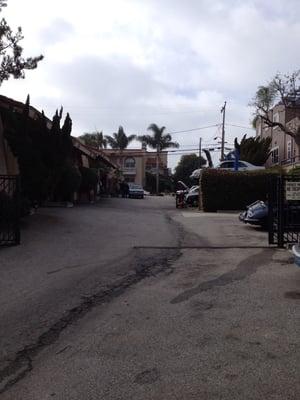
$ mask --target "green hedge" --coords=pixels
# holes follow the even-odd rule
[[[92,168],[82,167],[80,167],[81,179],[80,192],[85,193],[83,192],[88,192],[91,190],[95,190],[97,186],[98,180],[97,170]]]
[[[242,210],[248,205],[257,200],[267,200],[268,183],[271,177],[278,175],[278,172],[265,170],[266,171],[238,172],[231,172],[222,170],[210,169],[203,170],[201,181],[202,203],[204,211],[213,212],[219,210]]]
[[[295,167],[291,169],[288,171],[288,175],[294,175],[299,176],[300,174],[300,167],[298,166],[296,167]]]
[[[68,163],[62,169],[60,180],[57,185],[55,194],[57,199],[64,201],[72,201],[74,192],[78,191],[81,184],[81,174],[78,168],[72,164]]]

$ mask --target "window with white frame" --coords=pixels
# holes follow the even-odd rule
[[[273,122],[278,123],[279,123],[279,112],[277,112],[273,114]]]
[[[271,156],[272,164],[278,164],[279,162],[279,147],[274,147],[271,151]]]
[[[125,159],[124,163],[124,167],[127,168],[135,168],[135,159],[133,157],[129,157]]]

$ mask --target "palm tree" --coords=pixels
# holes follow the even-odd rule
[[[263,138],[259,137],[251,137],[247,138],[245,134],[239,144],[236,137],[234,142],[235,146],[235,149],[238,150],[240,159],[251,163],[255,165],[261,166],[265,164],[271,153],[271,148],[272,138],[270,137]]]
[[[103,135],[103,134],[102,130],[101,132],[95,131],[96,132],[89,133],[85,133],[82,135],[78,137],[83,140],[85,144],[92,147],[96,147],[98,149],[106,149],[107,145],[107,141]]]
[[[108,136],[110,135],[105,136],[106,139],[108,143],[112,149],[118,149],[122,151],[122,150],[126,149],[130,142],[134,140],[136,137],[136,135],[130,135],[128,136],[126,135],[122,126],[120,126],[117,133],[113,133],[113,136]]]
[[[169,134],[164,134],[165,128],[164,126],[160,128],[153,122],[148,128],[148,130],[152,131],[152,135],[147,135],[139,136],[137,139],[154,149],[156,149],[156,193],[159,194],[159,155],[162,150],[169,148],[178,148],[180,144],[172,141],[172,136]]]

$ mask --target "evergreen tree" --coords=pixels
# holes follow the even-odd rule
[[[190,176],[194,170],[198,169],[200,164],[202,167],[206,165],[206,161],[202,156],[200,160],[199,161],[199,157],[195,154],[190,154],[186,155],[183,155],[175,169],[174,178],[175,181],[181,181],[185,183],[185,184],[189,186],[193,183],[190,178]]]
[[[0,86],[4,80],[8,80],[11,76],[17,79],[25,77],[25,70],[29,70],[34,69],[37,67],[39,61],[43,60],[43,56],[24,58],[22,55],[23,49],[20,45],[21,40],[23,40],[22,28],[18,27],[16,32],[14,33],[4,18],[2,18],[0,22]],[[6,0],[0,0],[0,13],[4,7],[6,7]]]

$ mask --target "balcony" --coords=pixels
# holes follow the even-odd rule
[[[121,169],[124,175],[136,175],[136,167],[122,167],[122,169]]]

